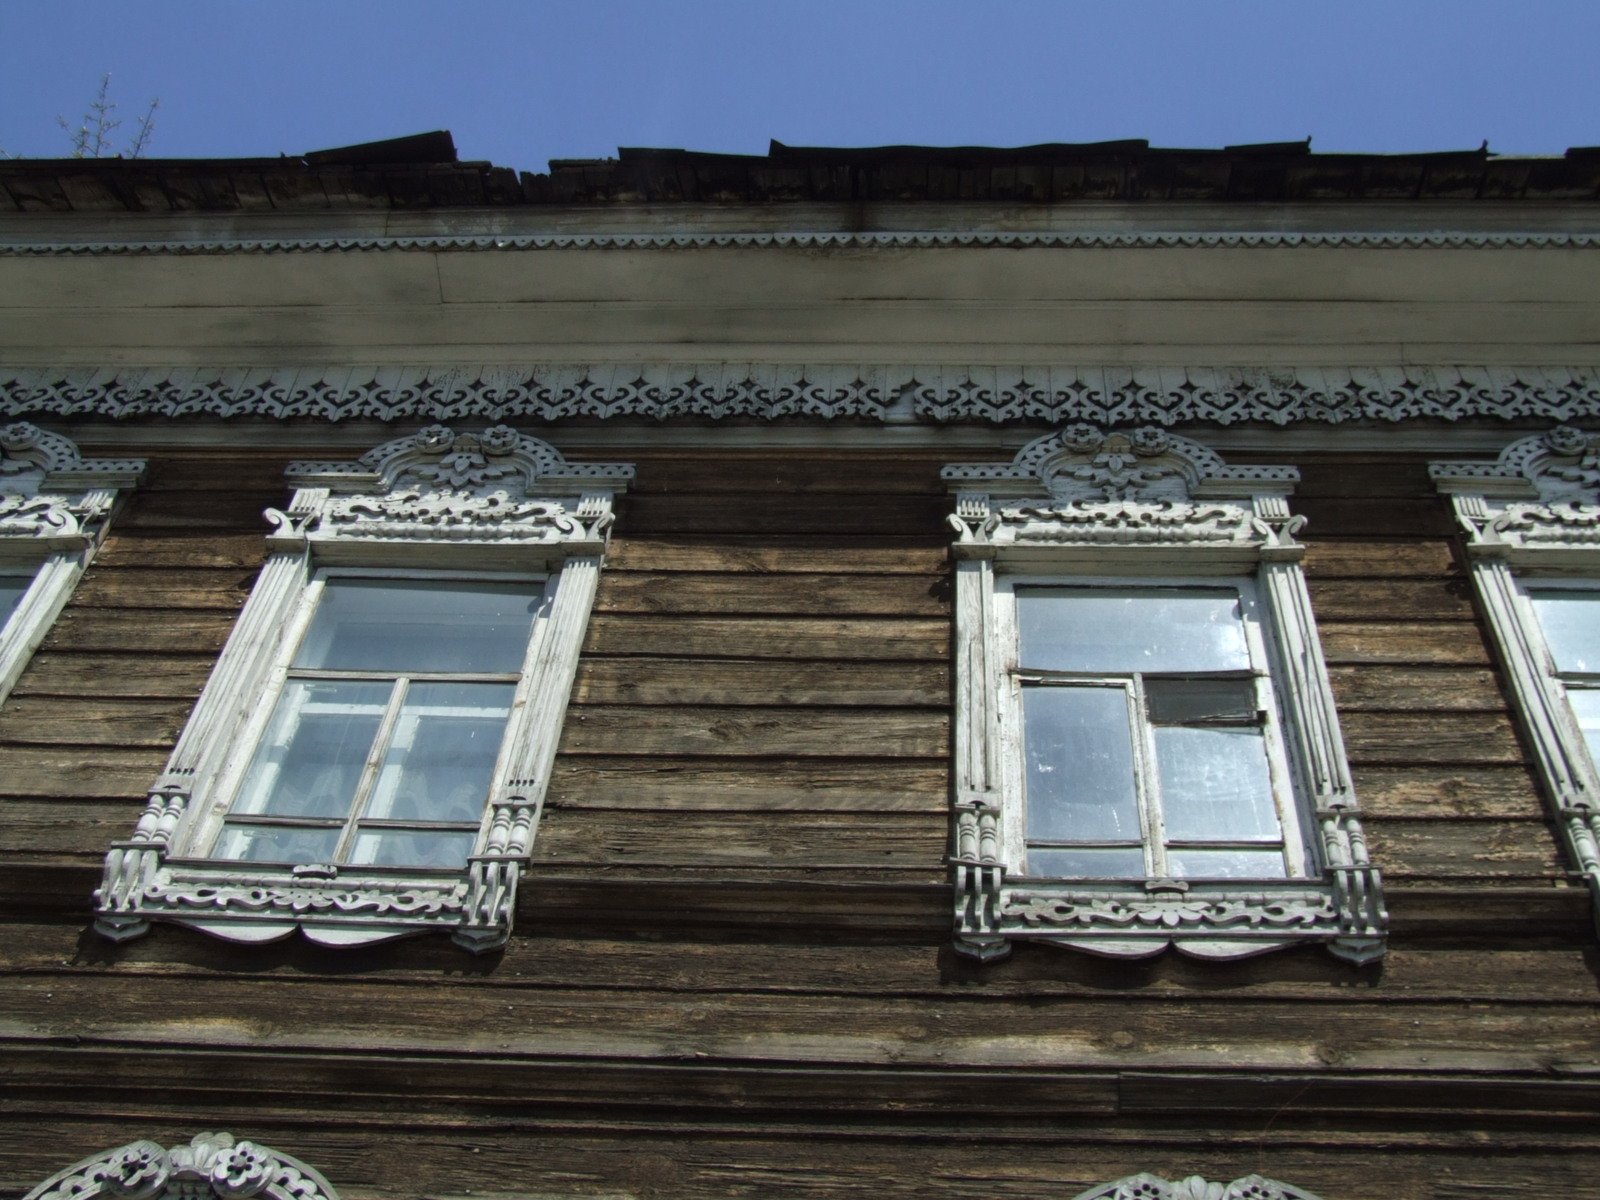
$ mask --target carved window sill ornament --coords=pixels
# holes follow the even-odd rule
[[[1198,1175],[1171,1182],[1149,1174],[1140,1174],[1086,1190],[1074,1200],[1319,1200],[1313,1193],[1257,1175],[1250,1175],[1226,1184],[1206,1180]]]
[[[613,498],[633,477],[631,465],[568,463],[553,446],[503,426],[467,433],[434,426],[377,447],[355,462],[293,462],[287,475],[297,489],[286,511],[268,510],[267,562],[131,836],[111,847],[95,899],[97,931],[116,941],[143,935],[153,921],[173,921],[237,942],[271,941],[299,931],[320,944],[358,945],[426,931],[446,932],[475,953],[502,946],[510,932],[520,874],[532,844],[613,518]]]
[[[84,459],[70,439],[21,421],[0,427],[0,702],[7,696],[31,656],[70,597],[77,582],[105,534],[120,491],[136,486],[146,467],[143,460]]]
[[[1553,816],[1571,860],[1588,885],[1600,928],[1600,773],[1597,768],[1600,659],[1592,648],[1600,646],[1600,435],[1563,427],[1512,442],[1493,462],[1438,461],[1429,466],[1437,489],[1449,496],[1462,531],[1476,593],[1494,641]]]
[[[198,1200],[205,1197],[233,1200],[261,1197],[265,1200],[339,1200],[337,1193],[320,1173],[296,1159],[225,1133],[202,1133],[187,1145],[168,1149],[146,1139],[87,1158],[51,1177],[28,1193],[23,1200]]]
[[[1146,957],[1170,947],[1199,958],[1238,958],[1310,941],[1356,963],[1382,956],[1388,926],[1379,873],[1368,859],[1324,660],[1318,644],[1295,535],[1304,522],[1286,504],[1298,474],[1291,466],[1228,466],[1210,448],[1150,426],[1116,433],[1079,424],[1028,443],[1010,463],[949,465],[942,474],[956,497],[956,775],[951,861],[957,950],[981,960],[1003,957],[1021,939],[1117,957]]]

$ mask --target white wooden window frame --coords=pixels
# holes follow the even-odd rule
[[[1286,505],[1298,472],[1288,467],[1230,467],[1202,444],[1150,427],[1115,433],[1082,424],[1029,442],[1009,464],[953,464],[942,473],[955,496],[956,649],[955,778],[951,860],[956,949],[981,961],[1005,955],[1015,941],[1036,941],[1116,957],[1144,957],[1171,947],[1198,958],[1238,958],[1311,941],[1352,962],[1372,961],[1384,952],[1387,924],[1379,873],[1368,859],[1325,663],[1320,651],[1294,533],[1304,524]],[[1024,781],[1017,682],[1015,587],[1109,580],[1196,588],[1223,581],[1255,591],[1283,746],[1285,837],[1306,848],[1300,875],[1275,880],[1053,879],[1023,875]]]
[[[1305,843],[1302,829],[1300,788],[1285,750],[1281,712],[1272,679],[1275,649],[1254,580],[1247,576],[1164,576],[1160,577],[1015,574],[999,571],[994,582],[994,636],[1004,652],[993,661],[999,673],[993,684],[1000,699],[1001,760],[1007,796],[1026,796],[1023,692],[1029,684],[1116,687],[1130,692],[1129,715],[1137,801],[1143,827],[1148,879],[1168,876],[1161,868],[1167,842],[1153,740],[1154,726],[1143,709],[1141,671],[1034,673],[1021,665],[1016,591],[1056,587],[1127,590],[1226,591],[1239,596],[1241,621],[1256,703],[1263,719],[1263,743],[1273,790],[1273,802],[1283,839],[1285,879],[1306,878],[1315,853]],[[1005,805],[1003,843],[1008,871],[1023,876],[1037,875],[1027,865],[1026,804]]]
[[[1596,925],[1600,930],[1600,772],[1589,753],[1528,592],[1578,587],[1600,592],[1600,436],[1567,426],[1512,441],[1494,461],[1435,461],[1429,468],[1437,489],[1450,498],[1463,539],[1477,600],[1497,653],[1554,822],[1572,866],[1590,891]]]
[[[0,620],[0,704],[8,696],[32,656],[67,603],[82,574],[105,537],[121,491],[135,487],[146,469],[143,459],[84,459],[75,444],[64,436],[21,421],[0,428],[0,575],[27,581],[15,608]]]
[[[509,936],[521,870],[532,845],[608,537],[615,495],[633,478],[627,464],[570,464],[552,446],[504,427],[463,433],[436,426],[384,444],[352,463],[294,463],[287,474],[297,489],[287,511],[266,513],[274,526],[262,572],[131,837],[112,846],[96,898],[98,931],[116,941],[144,935],[154,921],[171,921],[238,942],[271,941],[296,932],[330,946],[358,945],[440,930],[474,953],[499,948]],[[207,858],[268,721],[325,579],[331,574],[423,579],[543,578],[545,599],[534,619],[484,816],[466,870],[319,863],[291,866]]]

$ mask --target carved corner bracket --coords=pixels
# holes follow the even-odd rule
[[[184,1146],[166,1148],[145,1139],[89,1157],[60,1172],[28,1192],[24,1200],[198,1200],[205,1197],[234,1200],[262,1197],[266,1200],[338,1200],[338,1194],[320,1173],[293,1157],[225,1133],[201,1133]]]

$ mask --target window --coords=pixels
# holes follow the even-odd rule
[[[1600,917],[1600,652],[1600,436],[1564,427],[1513,442],[1492,462],[1440,461],[1429,467],[1439,491],[1450,496],[1465,543],[1476,595],[1503,665],[1516,710],[1568,855],[1588,884]]]
[[[146,467],[142,460],[85,460],[71,440],[24,422],[0,427],[0,702],[8,695],[31,656],[70,597],[80,576],[104,537],[120,491],[136,485]]]
[[[956,494],[957,630],[956,792],[952,858],[958,949],[979,959],[1000,956],[1017,940],[1037,940],[1114,956],[1142,957],[1170,946],[1200,957],[1240,957],[1312,939],[1357,962],[1382,954],[1386,922],[1378,873],[1368,861],[1325,668],[1317,645],[1286,497],[1297,476],[1290,467],[1229,467],[1204,446],[1151,428],[1116,434],[1078,425],[1027,445],[1012,463],[952,465],[944,473]]]
[[[493,949],[508,936],[520,870],[533,838],[611,520],[612,498],[633,472],[618,464],[568,464],[551,446],[500,427],[472,435],[435,427],[377,448],[356,463],[293,463],[289,476],[300,488],[286,513],[274,513],[267,564],[132,837],[111,849],[97,900],[100,932],[118,940],[143,934],[154,919],[174,921],[238,941],[270,940],[300,929],[314,941],[355,945],[435,928],[473,950]]]

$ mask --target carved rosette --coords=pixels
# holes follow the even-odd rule
[[[1177,426],[1184,424],[1396,422],[1414,420],[1581,420],[1600,410],[1600,369],[1544,366],[1262,367],[966,366],[858,364],[579,364],[260,367],[0,368],[0,412],[16,415],[91,416],[114,419],[200,415],[283,419],[556,421],[574,419],[789,419],[1016,423]]]
[[[1319,1200],[1313,1193],[1258,1175],[1250,1175],[1225,1184],[1194,1176],[1172,1182],[1149,1174],[1139,1174],[1092,1188],[1080,1194],[1075,1200]]]
[[[130,838],[112,845],[96,897],[97,931],[116,941],[142,936],[154,920],[182,923],[234,941],[270,941],[297,932],[328,945],[360,945],[427,930],[444,931],[474,953],[498,949],[509,936],[522,868],[529,852],[613,516],[613,496],[633,478],[631,465],[569,462],[551,445],[502,426],[474,432],[433,426],[378,447],[352,462],[296,462],[287,473],[298,488],[285,511],[269,510],[271,553],[221,660]],[[281,631],[297,611],[314,567],[323,561],[365,565],[511,569],[548,573],[553,583],[535,632],[535,653],[505,733],[512,770],[490,798],[476,852],[461,871],[323,864],[289,867],[205,859],[220,813],[223,765],[242,725],[242,712],[263,691],[275,687],[274,662]]]
[[[1316,643],[1295,537],[1305,520],[1290,513],[1286,498],[1299,476],[1292,466],[1229,466],[1209,447],[1152,426],[1113,431],[1081,423],[1028,443],[1011,462],[946,466],[941,475],[955,495],[953,554],[957,561],[957,779],[950,854],[957,950],[982,961],[1003,956],[1017,940],[1040,941],[1120,957],[1141,957],[1172,947],[1198,957],[1238,957],[1314,939],[1351,961],[1366,962],[1383,954],[1387,924],[1379,874],[1368,860],[1325,666]],[[1140,884],[1008,876],[1003,839],[1007,791],[995,655],[1006,656],[991,625],[996,572],[1149,573],[1151,569],[1179,574],[1257,574],[1280,658],[1274,679],[1288,697],[1283,720],[1305,783],[1324,868],[1321,878],[1248,887],[1213,881],[1154,880]]]
[[[294,1158],[224,1133],[201,1133],[187,1145],[167,1149],[145,1139],[86,1159],[46,1180],[27,1194],[25,1200],[196,1200],[203,1197],[238,1200],[260,1197],[270,1200],[338,1200],[338,1194],[320,1173]]]

